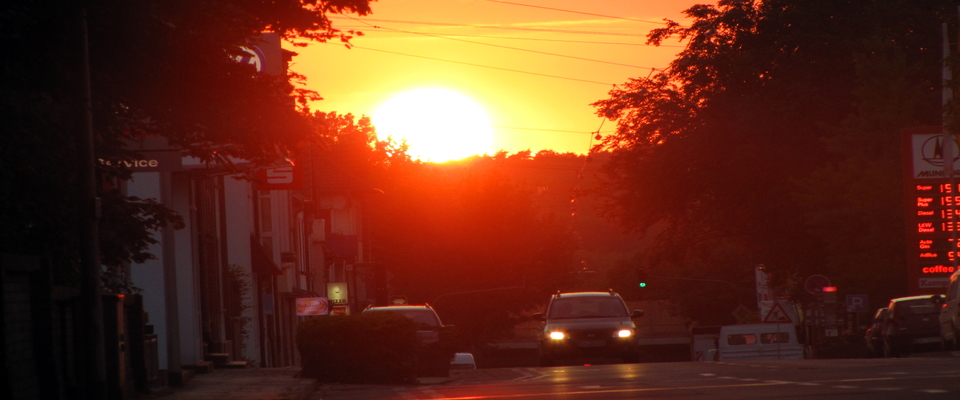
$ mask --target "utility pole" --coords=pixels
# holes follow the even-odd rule
[[[97,196],[96,161],[94,146],[93,118],[87,19],[86,9],[80,11],[81,47],[82,115],[83,125],[78,137],[80,202],[81,206],[80,215],[81,254],[80,273],[80,325],[78,330],[81,338],[76,347],[78,355],[77,369],[80,385],[86,398],[93,399],[106,399],[106,381],[104,327],[101,293],[99,241],[98,224],[100,213],[100,202]]]

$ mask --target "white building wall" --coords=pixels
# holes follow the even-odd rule
[[[256,365],[261,365],[260,359],[259,322],[258,316],[259,310],[258,294],[254,285],[250,243],[250,235],[254,233],[254,208],[256,204],[256,195],[251,182],[228,177],[224,179],[225,209],[227,223],[226,236],[228,265],[235,265],[240,267],[251,290],[242,301],[246,308],[241,316],[247,318],[247,335],[244,340],[242,357]]]
[[[167,206],[177,211],[184,218],[185,228],[175,232],[176,265],[178,308],[180,335],[181,361],[182,365],[195,365],[203,360],[203,350],[199,287],[199,272],[195,266],[193,231],[193,225],[191,209],[192,182],[189,176],[174,174],[171,186],[172,198]]]
[[[164,289],[162,242],[160,235],[156,233],[155,238],[160,242],[149,246],[148,251],[156,256],[156,259],[148,260],[140,264],[132,264],[130,273],[132,285],[143,290],[143,296],[144,310],[147,314],[148,324],[153,325],[154,331],[158,337],[158,360],[160,369],[167,369],[167,344],[166,313]],[[160,199],[160,183],[159,172],[139,172],[133,174],[133,178],[127,184],[127,195],[143,198]]]

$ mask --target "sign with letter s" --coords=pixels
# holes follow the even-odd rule
[[[296,166],[285,166],[283,167],[266,168],[258,170],[256,176],[257,190],[297,190],[302,188],[302,172],[300,168]]]

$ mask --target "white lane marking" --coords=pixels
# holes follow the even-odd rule
[[[947,390],[933,389],[928,389],[926,390],[918,390],[919,392],[936,394],[939,393],[948,393],[948,391]]]
[[[741,378],[740,381],[757,381],[760,379],[750,378]]]
[[[841,385],[835,385],[834,388],[845,389],[855,389],[859,388],[857,386]]]
[[[818,386],[822,385],[820,383],[812,382],[798,382],[797,385],[810,386]]]
[[[709,373],[702,373],[699,375],[704,376],[716,376],[715,374]]]
[[[590,385],[588,386],[581,386],[582,389],[598,389],[602,387],[599,385]]]
[[[736,377],[724,376],[720,377],[717,378],[719,379],[737,379]]]
[[[877,387],[873,388],[869,388],[872,390],[883,391],[895,391],[904,390],[903,388],[889,387]]]
[[[767,380],[763,382],[769,383],[780,384],[791,384],[796,382],[790,381],[772,380]]]

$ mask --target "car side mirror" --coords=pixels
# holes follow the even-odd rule
[[[531,316],[531,318],[534,320],[541,321],[545,321],[545,315],[541,313],[536,313]]]
[[[631,314],[631,318],[639,318],[644,316],[644,311],[634,309]]]

